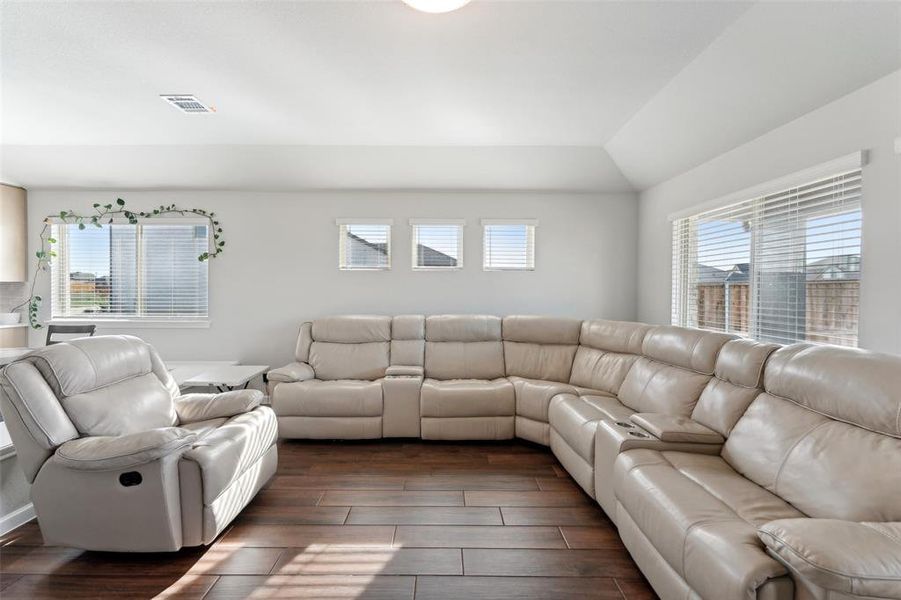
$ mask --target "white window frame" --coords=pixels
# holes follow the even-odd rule
[[[677,239],[675,235],[676,221],[688,220],[704,213],[741,203],[762,201],[768,196],[782,193],[793,188],[802,187],[820,180],[863,169],[866,165],[868,156],[866,151],[859,151],[798,172],[732,193],[709,202],[702,203],[669,215],[672,251],[671,310],[671,324],[676,325],[685,325],[684,321],[690,309],[691,294],[684,284],[686,279],[692,279],[689,271],[695,267],[677,252]],[[748,337],[755,339],[758,334],[756,299],[757,294],[752,291],[750,299]],[[751,283],[752,289],[756,284],[753,266],[755,253],[759,244],[756,232],[752,230],[750,246],[752,268]],[[684,231],[681,235],[691,235]],[[860,323],[858,319],[858,336]],[[677,287],[677,279],[681,280]]]
[[[392,248],[393,226],[393,219],[367,218],[339,218],[335,220],[338,228],[338,271],[389,271],[392,267]],[[348,266],[346,260],[345,227],[349,225],[382,225],[387,226],[386,251],[387,264],[384,266],[358,267],[354,266]]]
[[[454,271],[461,270],[464,265],[464,232],[466,223],[465,219],[409,219],[411,239],[411,265],[413,271]],[[457,226],[457,264],[454,266],[423,266],[417,264],[418,257],[417,246],[416,227],[421,225],[450,226]]]
[[[211,280],[209,269],[207,273],[207,316],[172,317],[160,316],[143,317],[127,316],[102,317],[94,315],[88,317],[52,316],[53,293],[52,270],[56,268],[56,262],[64,257],[58,256],[51,261],[51,318],[49,323],[65,325],[92,324],[97,325],[98,329],[125,327],[132,329],[202,329],[211,327],[211,320],[209,316]],[[205,225],[208,229],[208,240],[212,249],[213,229],[208,219],[163,216],[151,219],[138,218],[136,225],[183,225],[190,226]],[[73,225],[57,217],[51,217],[46,221],[52,225]],[[112,225],[135,225],[124,218],[113,218]],[[110,223],[103,223],[104,228]],[[88,228],[94,225],[87,223]]]
[[[536,250],[537,244],[537,230],[539,223],[538,219],[481,219],[482,231],[482,263],[483,271],[506,272],[526,272],[535,271],[537,266],[537,254]],[[489,226],[528,226],[529,238],[527,241],[527,261],[530,265],[526,267],[499,267],[488,265],[488,259],[487,242],[486,237]]]

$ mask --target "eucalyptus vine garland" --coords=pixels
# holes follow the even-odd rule
[[[51,260],[57,255],[51,247],[58,241],[50,236],[52,220],[56,219],[66,224],[77,224],[79,229],[83,230],[90,226],[101,228],[106,224],[112,224],[117,217],[123,217],[131,224],[137,224],[139,220],[175,214],[183,216],[194,215],[207,219],[213,235],[212,247],[199,255],[198,260],[202,262],[218,256],[224,251],[225,242],[222,228],[214,212],[193,208],[180,208],[174,204],[162,205],[149,211],[132,211],[126,208],[126,201],[118,197],[115,204],[93,203],[94,214],[82,215],[70,210],[45,218],[40,236],[41,248],[35,254],[38,261],[32,280],[28,299],[13,308],[12,311],[27,305],[29,324],[34,329],[42,329],[42,325],[37,319],[42,297],[33,293],[39,273],[48,271]]]

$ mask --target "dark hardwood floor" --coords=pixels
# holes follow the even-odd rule
[[[325,443],[287,442],[281,443],[278,475],[212,546],[167,554],[138,555],[85,552],[69,548],[44,546],[37,523],[31,522],[0,538],[0,596],[5,600],[17,598],[203,598],[209,600],[246,598],[395,599],[563,599],[590,598],[644,600],[656,598],[627,553],[605,513],[564,473],[548,450],[521,442],[489,443],[436,443],[413,441],[383,441],[370,443],[344,442]]]

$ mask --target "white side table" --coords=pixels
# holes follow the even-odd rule
[[[206,386],[213,387],[220,392],[230,390],[247,388],[250,381],[256,377],[261,376],[270,369],[268,365],[217,365],[202,371],[185,380],[183,384],[184,387]]]

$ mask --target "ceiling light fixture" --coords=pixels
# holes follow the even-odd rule
[[[420,11],[430,13],[444,13],[456,10],[468,4],[471,0],[403,0],[404,3],[413,8]]]

